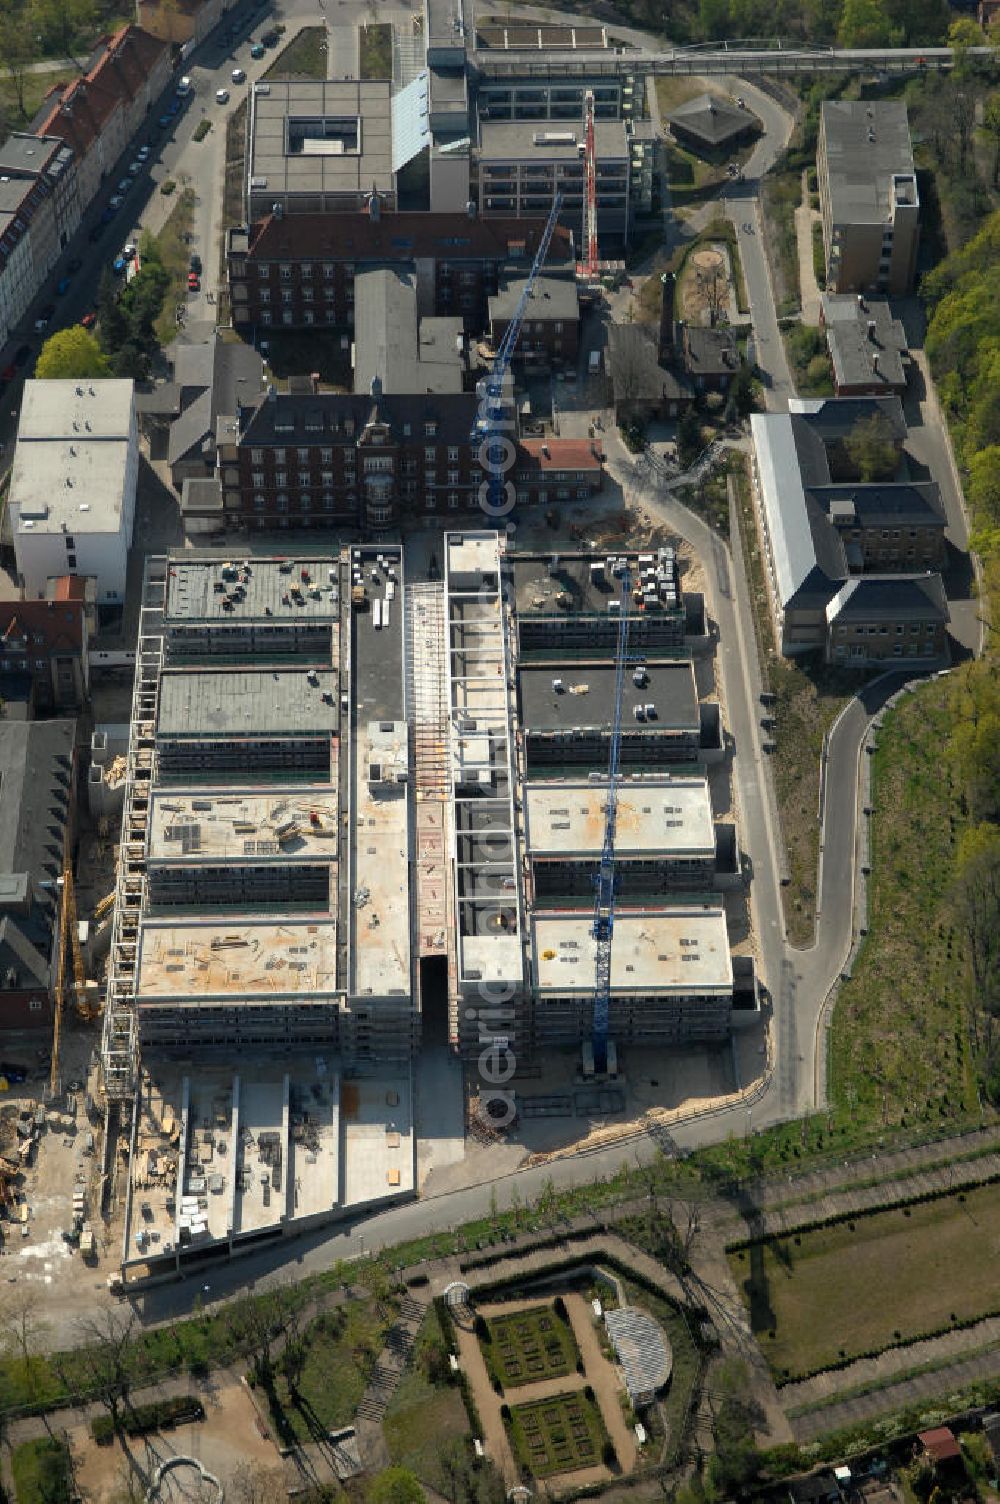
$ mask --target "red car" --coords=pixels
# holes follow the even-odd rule
[[[82,327],[89,330],[96,324],[97,318],[97,313],[92,311],[85,314],[80,321]]]
[[[193,271],[188,274],[187,286],[189,291],[200,291],[200,280],[197,274]]]

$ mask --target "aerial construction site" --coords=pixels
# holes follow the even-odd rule
[[[673,548],[609,555],[508,553],[504,535],[486,531],[445,534],[440,577],[407,580],[400,545],[350,546],[331,556],[227,558],[190,552],[147,562],[102,1039],[103,1084],[118,1116],[126,1219],[121,1271],[126,1282],[418,1192],[421,1182],[421,1060],[447,1059],[464,1127],[480,1138],[513,1134],[534,1108],[517,1081],[556,1062],[583,1091],[626,1084],[631,1051],[718,1045],[759,1010],[752,957],[731,952],[728,900],[744,901],[745,875],[734,823],[715,818],[709,775],[725,754],[719,703],[700,699],[694,665],[708,645],[701,597],[685,596]],[[615,886],[604,932],[594,913],[612,830]],[[484,1048],[506,1062],[503,1092],[481,1068]]]

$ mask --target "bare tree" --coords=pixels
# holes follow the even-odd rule
[[[78,1322],[80,1349],[77,1355],[84,1376],[98,1398],[107,1407],[116,1432],[119,1428],[123,1408],[128,1408],[134,1368],[134,1341],[137,1318],[134,1310],[124,1313],[108,1308],[98,1315]]]
[[[263,1469],[251,1463],[240,1463],[225,1481],[225,1498],[233,1504],[286,1504],[288,1491],[281,1469]]]

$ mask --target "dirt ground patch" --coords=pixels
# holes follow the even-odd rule
[[[728,256],[723,246],[709,245],[693,251],[687,260],[681,280],[680,297],[682,316],[687,322],[697,325],[708,323],[713,312],[717,315],[720,309],[728,309],[731,282]]]
[[[261,1434],[256,1409],[244,1385],[229,1381],[216,1389],[198,1390],[206,1409],[206,1420],[129,1441],[126,1450],[119,1441],[105,1448],[94,1443],[88,1424],[71,1429],[68,1434],[73,1457],[78,1491],[85,1504],[105,1504],[127,1495],[130,1482],[151,1476],[157,1467],[170,1456],[187,1455],[195,1457],[224,1484],[242,1466],[251,1466],[256,1474],[282,1470],[282,1462],[275,1443]]]
[[[997,1306],[995,1262],[1000,1245],[1000,1200],[995,1187],[989,1186],[926,1203],[894,1209],[730,1254],[731,1268],[750,1309],[752,1326],[778,1380],[805,1375],[835,1361],[868,1352],[987,1313]]]

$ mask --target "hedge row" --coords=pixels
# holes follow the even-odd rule
[[[561,1232],[554,1232],[532,1239],[521,1247],[506,1251],[499,1249],[494,1245],[480,1253],[467,1256],[460,1260],[460,1271],[464,1273],[496,1263],[499,1259],[517,1256],[521,1253],[532,1253],[549,1248],[564,1246],[569,1243],[586,1240],[593,1237],[595,1228],[590,1227],[575,1229],[568,1229]]]
[[[889,1351],[906,1349],[920,1342],[933,1340],[953,1332],[968,1330],[983,1321],[994,1319],[1000,1316],[1000,1307],[994,1307],[975,1315],[951,1321],[909,1337],[885,1342],[878,1347],[867,1349],[802,1372],[774,1378],[775,1387],[779,1390],[791,1384],[802,1382],[824,1374],[841,1371],[858,1362],[872,1360]]]
[[[846,1223],[859,1221],[888,1212],[952,1197],[962,1198],[970,1192],[1000,1183],[1000,1173],[958,1186],[944,1187],[894,1199],[859,1211],[843,1211],[802,1223],[785,1232],[735,1240],[724,1247],[727,1253],[743,1252],[753,1248],[783,1243],[794,1237]]]
[[[132,1408],[119,1418],[119,1430],[131,1437],[141,1436],[153,1431],[165,1429],[182,1422],[203,1420],[205,1414],[203,1404],[194,1396],[177,1396],[152,1402]],[[91,1429],[94,1440],[101,1445],[109,1445],[113,1440],[117,1431],[112,1417],[103,1415],[95,1418],[91,1423]]]

